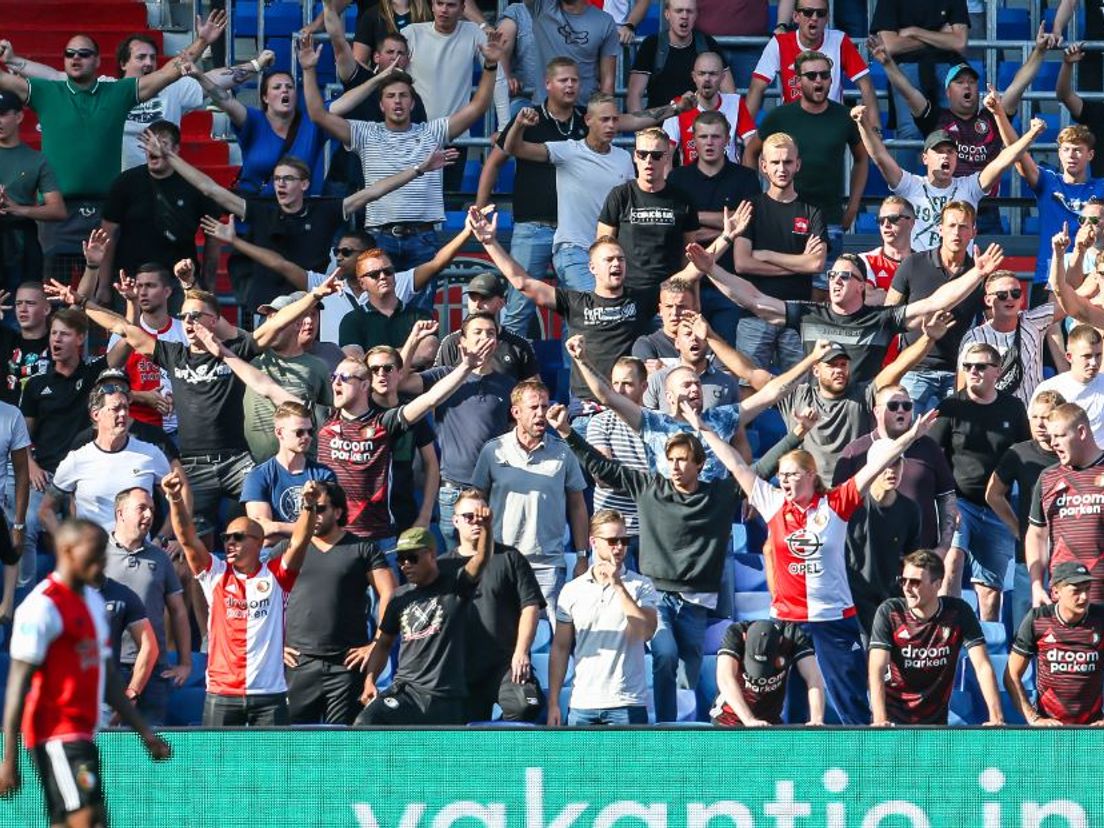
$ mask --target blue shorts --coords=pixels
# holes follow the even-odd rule
[[[978,506],[959,497],[957,504],[960,515],[959,526],[952,540],[952,546],[965,550],[969,557],[971,581],[999,590],[1003,589],[1006,572],[1015,552],[1015,540],[1007,528],[991,509]]]

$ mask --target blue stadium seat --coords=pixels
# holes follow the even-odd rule
[[[1008,650],[1008,642],[1006,629],[1003,623],[990,621],[981,621],[980,623],[985,639],[987,649],[991,656],[996,655],[1006,655]]]
[[[859,233],[866,233],[875,234],[879,232],[877,217],[875,214],[868,212],[860,212],[857,216],[856,220],[855,231]]]
[[[763,556],[744,553],[735,556],[735,580],[734,585],[736,593],[765,591],[767,587]]]
[[[1043,63],[1038,72],[1031,85],[1032,91],[1046,91],[1051,92],[1055,90],[1057,78],[1061,65],[1061,61],[1048,61]]]
[[[881,91],[888,91],[889,85],[887,77],[883,66],[875,61],[871,61],[869,65],[871,80],[876,90]]]
[[[516,172],[516,161],[511,157],[500,169],[498,179],[495,186],[494,191],[501,193],[512,193],[513,191]]]
[[[637,34],[642,37],[658,33],[660,22],[662,18],[660,6],[660,2],[651,2],[645,16],[637,27]]]
[[[533,653],[546,653],[549,651],[553,634],[550,623],[547,619],[542,617],[539,621],[531,651]]]
[[[1037,236],[1039,232],[1039,217],[1034,214],[1023,217],[1021,235],[1026,236]]]
[[[1014,61],[1001,61],[998,66],[997,81],[997,85],[1002,90],[1006,89],[1020,68],[1022,64]]]
[[[722,620],[714,623],[708,626],[704,637],[703,648],[704,653],[708,655],[715,655],[718,651],[725,635],[731,623],[729,620]]]
[[[472,193],[476,192],[482,168],[481,162],[477,160],[468,160],[464,162],[464,171],[461,186],[461,190],[466,193]]]
[[[746,553],[747,549],[747,531],[745,526],[741,523],[734,523],[731,530],[732,550],[732,554],[737,555]]]
[[[880,171],[875,164],[870,164],[867,183],[864,193],[866,196],[877,197],[884,197],[890,194],[889,187]]]
[[[275,56],[275,60],[271,67],[270,71],[291,72],[291,55],[292,49],[290,37],[276,36],[270,36],[266,31],[265,48],[271,50]]]
[[[207,691],[202,687],[181,687],[172,692],[169,698],[166,720],[166,724],[173,727],[194,726],[201,724],[204,699]]]
[[[1051,143],[1056,142],[1058,134],[1062,127],[1062,115],[1059,113],[1038,113],[1037,117],[1041,118],[1047,123],[1047,128],[1037,141],[1039,143]]]
[[[735,597],[735,620],[760,620],[769,618],[769,612],[771,596],[768,592],[761,591],[753,592],[736,592]]]
[[[997,8],[996,34],[998,40],[1033,40],[1029,10],[1025,8]]]
[[[444,233],[452,235],[460,232],[464,227],[466,219],[466,212],[462,210],[445,210]]]

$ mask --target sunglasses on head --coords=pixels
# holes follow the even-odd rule
[[[801,75],[804,79],[811,81],[820,80],[827,80],[831,79],[831,70],[821,70],[819,71],[812,71],[802,72]]]
[[[228,543],[232,541],[241,544],[246,538],[260,539],[255,535],[239,531],[237,532],[226,532],[222,533],[221,537],[224,543]]]
[[[396,370],[396,366],[392,363],[377,365],[369,365],[368,369],[372,375],[385,374],[390,374]]]
[[[989,362],[977,362],[975,363],[963,363],[963,370],[966,372],[974,372],[972,371],[982,372],[987,369],[993,367],[993,364]]]
[[[879,224],[889,224],[895,226],[903,220],[908,220],[914,217],[898,213],[896,214],[887,214],[878,216],[878,220]]]
[[[368,377],[352,375],[338,372],[333,372],[330,376],[331,382],[337,382],[339,381],[344,384],[348,384],[354,381],[364,381]]]
[[[612,546],[621,546],[626,547],[629,545],[631,538],[626,535],[619,535],[621,536],[605,537],[597,537],[597,539],[601,540]]]
[[[907,401],[891,400],[885,403],[885,407],[888,411],[893,412],[901,411],[906,412],[912,411],[914,407],[914,403],[910,400]]]
[[[799,14],[806,18],[826,18],[828,15],[828,9],[822,9],[798,8],[794,10]]]
[[[64,51],[65,58],[81,58],[85,59],[93,57],[98,53],[94,49],[88,48],[66,48]]]
[[[1088,216],[1082,215],[1078,217],[1079,226],[1087,223],[1096,226],[1101,222],[1101,216]]]
[[[636,159],[643,160],[649,159],[658,161],[664,157],[666,151],[660,150],[641,150],[637,149],[635,152]]]
[[[394,266],[390,266],[364,272],[358,275],[363,277],[375,280],[383,276],[387,276],[394,277],[396,273]]]
[[[1017,288],[1009,291],[996,291],[988,295],[993,296],[1000,301],[1004,301],[1010,298],[1018,300],[1022,297],[1023,293],[1021,289]]]
[[[118,393],[129,394],[130,388],[128,385],[120,383],[111,382],[109,383],[104,383],[99,386],[99,390],[105,395],[117,394]]]
[[[346,258],[360,253],[362,251],[347,247],[335,246],[331,249],[335,256],[340,256]]]

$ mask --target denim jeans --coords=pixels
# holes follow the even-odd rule
[[[557,248],[553,254],[553,263],[560,287],[565,289],[586,292],[593,291],[595,286],[594,276],[589,267],[589,255],[585,248],[569,244],[565,244]]]
[[[33,584],[36,580],[36,575],[38,544],[39,535],[43,531],[38,514],[41,503],[45,493],[38,491],[31,485],[29,489],[28,509],[26,514],[24,544],[21,558],[18,565],[19,569],[17,586],[24,587]],[[53,475],[47,472],[47,487],[52,480]],[[14,504],[14,496],[10,502]],[[14,521],[9,517],[10,523]]]
[[[687,602],[679,593],[661,591],[658,609],[658,626],[651,643],[653,666],[653,687],[656,717],[657,722],[677,722],[677,682],[678,668],[681,661],[688,686],[693,690],[697,686],[703,658],[704,638],[707,626],[708,608]]]
[[[439,522],[440,530],[445,541],[446,550],[450,551],[458,547],[458,539],[456,530],[453,524],[454,507],[459,497],[462,487],[451,481],[442,480],[438,494]]]
[[[533,573],[541,590],[542,595],[546,602],[546,613],[550,623],[554,629],[556,623],[555,618],[555,609],[558,601],[558,597],[566,581],[566,567],[563,565],[555,567],[533,567]]]
[[[700,293],[701,310],[712,328],[722,339],[733,347],[737,346],[737,333],[739,321],[749,314],[711,285],[703,284]]]
[[[167,668],[167,664],[160,663],[155,666],[142,692],[135,701],[137,709],[151,726],[160,726],[165,724],[169,697],[172,690],[171,680],[161,676],[161,672]],[[124,686],[128,685],[133,675],[134,663],[121,663],[118,668],[119,677]]]
[[[555,227],[551,224],[536,222],[521,222],[514,226],[510,251],[512,257],[536,280],[544,277],[552,261],[552,249]],[[506,303],[501,319],[502,327],[522,337],[528,337],[530,327],[536,316],[536,308],[532,301],[511,285],[507,291]]]
[[[567,722],[568,726],[591,726],[600,725],[611,726],[648,724],[647,708],[643,706],[625,706],[627,707],[590,709],[582,708],[570,708]]]
[[[914,402],[914,416],[919,416],[936,407],[942,400],[950,395],[954,391],[955,376],[953,372],[930,370],[918,370],[906,373],[902,379],[901,384]]]
[[[868,9],[866,0],[836,0],[834,5],[833,28],[839,29],[845,32],[852,38],[865,38],[868,33]]]
[[[847,725],[869,725],[871,718],[867,694],[868,690],[866,653],[862,645],[861,630],[857,618],[853,617],[843,619],[803,623],[799,625],[814,646],[817,664],[824,680],[828,705],[835,713],[841,723]],[[793,681],[796,671],[792,671],[789,680]],[[786,722],[797,723],[791,718]]]
[[[779,373],[783,372],[804,359],[804,350],[798,331],[792,329],[774,325],[756,317],[748,315],[740,319],[737,326],[737,349],[753,359],[759,367]]]
[[[379,248],[388,254],[395,269],[399,272],[413,268],[430,260],[435,256],[440,246],[436,229],[423,232],[400,238],[387,233],[376,233],[375,237]],[[431,279],[423,289],[416,294],[410,305],[432,311],[435,303],[436,279]]]
[[[970,567],[970,578],[973,583],[978,583],[996,590],[1002,590],[1008,567],[1015,554],[1015,540],[1007,528],[991,509],[977,505],[961,497],[956,500],[960,515],[958,528],[952,539],[952,547],[965,550]]]
[[[289,725],[289,718],[285,693],[258,694],[239,696],[228,696],[207,692],[204,703],[202,725],[206,727],[268,727]]]

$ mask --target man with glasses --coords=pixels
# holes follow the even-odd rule
[[[302,490],[303,507],[287,548],[262,564],[263,530],[255,521],[241,516],[231,521],[222,536],[225,559],[212,555],[197,534],[191,512],[181,492],[182,477],[176,472],[162,480],[162,488],[169,502],[173,529],[192,573],[201,586],[209,606],[209,654],[202,724],[206,727],[276,726],[289,724],[283,656],[285,636],[285,606],[303,564],[317,518],[317,505],[323,487],[316,481],[309,481]]]
[[[1030,438],[1030,428],[1024,404],[1014,396],[996,388],[1000,372],[1000,357],[994,346],[976,342],[964,351],[962,363],[965,379],[964,388],[938,404],[940,416],[931,430],[930,437],[942,447],[951,464],[956,484],[959,525],[946,559],[946,574],[942,594],[960,595],[962,566],[966,559],[970,561],[970,579],[977,593],[981,620],[991,621],[999,619],[1001,594],[1007,569],[1014,556],[1015,542],[1008,529],[987,504],[985,496],[988,481],[1005,452],[1016,443]]]
[[[867,283],[865,302],[870,305],[883,305],[897,267],[912,253],[911,238],[912,228],[916,220],[915,211],[905,198],[895,195],[888,195],[879,206],[877,220],[881,243],[880,247],[858,254],[866,267]],[[886,357],[896,353],[898,347],[894,343]]]
[[[1089,198],[1083,205],[1077,220],[1079,226],[1074,241],[1074,249],[1064,253],[1067,270],[1066,277],[1074,287],[1079,287],[1078,274],[1071,266],[1075,259],[1080,261],[1081,276],[1087,281],[1091,278],[1096,283],[1092,293],[1099,298],[1100,286],[1100,265],[1104,265],[1104,257],[1099,256],[1104,247],[1104,199]]]
[[[868,669],[873,726],[916,725],[946,725],[960,652],[965,649],[975,673],[989,713],[985,725],[1002,725],[1004,721],[996,675],[990,662],[983,633],[974,611],[964,600],[939,594],[944,572],[943,560],[929,550],[921,549],[906,555],[899,580],[903,596],[890,598],[878,607],[869,646]]]

